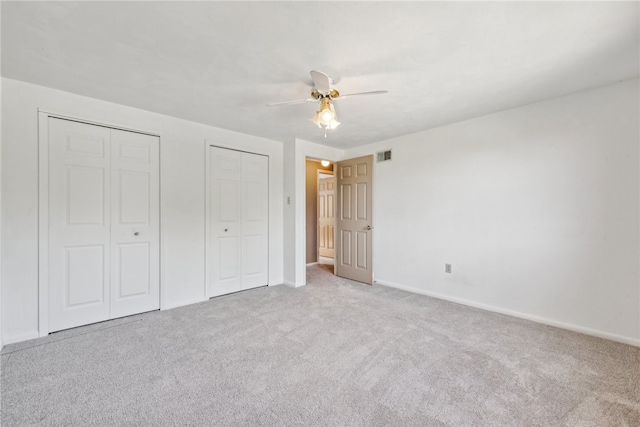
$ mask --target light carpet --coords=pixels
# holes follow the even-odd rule
[[[3,426],[45,425],[102,426],[128,425],[149,426],[180,425],[308,425],[531,426],[640,426],[640,348],[638,348],[381,286],[367,286],[330,275],[331,266],[316,265],[308,269],[308,286],[295,289],[284,286],[255,289],[172,310],[144,314],[57,333],[44,338],[4,347],[1,359],[1,420]]]

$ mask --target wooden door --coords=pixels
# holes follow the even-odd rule
[[[335,207],[334,203],[335,195],[335,177],[326,177],[318,179],[318,254],[323,257],[334,258],[334,215]]]
[[[336,257],[336,275],[373,285],[372,247],[372,214],[373,156],[366,156],[342,161],[336,164],[337,178],[337,215],[336,220],[337,234]]]

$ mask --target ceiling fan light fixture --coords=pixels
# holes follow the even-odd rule
[[[312,119],[313,123],[320,128],[324,127],[326,129],[334,129],[340,124],[337,120],[337,117],[333,106],[330,101],[330,97],[323,97],[320,101],[321,104],[319,109],[314,115]]]
[[[336,120],[334,120],[326,126],[326,129],[328,129],[332,130],[338,127],[340,124],[341,123]]]
[[[334,115],[332,111],[328,109],[323,109],[321,115],[321,121],[325,123],[328,123],[335,119]]]
[[[318,101],[320,105],[318,109],[310,120],[315,125],[319,128],[324,129],[324,136],[327,137],[327,129],[332,130],[339,126],[341,122],[338,122],[336,113],[331,101],[355,96],[381,94],[388,92],[386,91],[374,91],[354,93],[342,95],[332,86],[333,80],[328,74],[314,70],[313,69],[310,73],[314,85],[310,98],[267,104],[267,106],[272,106],[296,104]]]

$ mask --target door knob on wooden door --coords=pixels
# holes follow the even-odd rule
[[[374,228],[370,225],[366,225],[368,226],[364,229],[368,230],[372,230]]]

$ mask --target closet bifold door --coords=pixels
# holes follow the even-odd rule
[[[159,142],[157,137],[61,119],[49,118],[49,205],[48,218],[49,224],[48,257],[49,331],[51,332],[152,310],[159,309]]]
[[[207,296],[212,297],[266,285],[268,284],[268,157],[260,155],[216,147],[209,147],[208,218],[208,273]]]
[[[110,181],[111,177],[110,129],[64,120],[49,118],[49,328],[50,332],[110,319],[109,283],[111,267],[110,241],[111,211],[110,207],[111,193]]]
[[[111,130],[112,177],[111,182],[111,274],[110,278],[111,298],[110,318],[114,318],[159,309],[159,146],[157,137],[138,133]]]
[[[242,289],[248,289],[268,285],[268,157],[249,153],[242,153],[242,256]]]
[[[241,201],[240,197],[242,174],[242,152],[214,147],[210,147],[209,151],[210,159],[209,165],[210,169],[209,196],[210,200],[209,225],[210,243],[208,297],[213,297],[242,290],[241,269]]]

